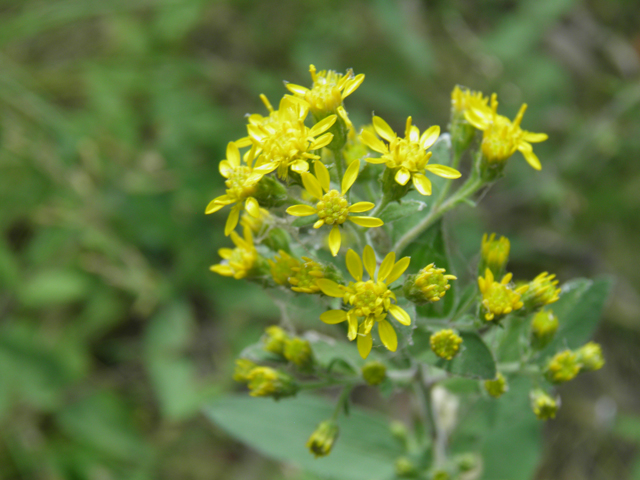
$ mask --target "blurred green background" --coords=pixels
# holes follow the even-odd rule
[[[535,173],[517,153],[508,165],[507,178],[494,187],[475,211],[466,207],[448,220],[459,258],[473,259],[483,231],[494,231],[512,238],[512,271],[523,279],[547,268],[563,281],[575,276],[615,275],[615,290],[596,340],[602,342],[607,362],[605,368],[560,388],[564,406],[556,420],[548,423],[537,479],[640,479],[640,207],[640,11],[636,0],[457,0],[441,1],[229,0],[0,0],[0,479],[309,479],[309,475],[264,459],[204,420],[199,410],[203,402],[239,388],[230,380],[234,357],[277,317],[271,302],[257,287],[210,274],[208,266],[218,262],[217,248],[230,244],[221,231],[226,215],[204,216],[204,206],[224,188],[217,170],[228,141],[246,135],[244,114],[265,111],[257,95],[265,92],[274,105],[285,92],[282,80],[309,85],[308,64],[342,71],[350,67],[367,78],[346,105],[355,124],[368,123],[373,110],[400,131],[408,114],[420,128],[448,122],[450,92],[456,83],[500,96],[501,110],[512,118],[522,102],[530,104],[522,127],[549,134],[550,140],[535,147],[544,169]]]

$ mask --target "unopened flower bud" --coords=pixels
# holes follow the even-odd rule
[[[561,292],[561,289],[557,287],[558,281],[554,274],[550,275],[545,271],[534,278],[529,284],[529,289],[521,296],[526,310],[532,311],[557,301]]]
[[[462,343],[462,338],[457,333],[450,329],[444,329],[432,334],[430,338],[430,347],[436,355],[447,360],[451,360],[458,352]]]
[[[391,421],[389,425],[389,429],[391,434],[395,439],[399,441],[404,445],[408,442],[409,434],[407,427],[403,422],[397,421]]]
[[[588,371],[593,371],[601,369],[604,365],[605,362],[603,356],[601,346],[594,342],[589,342],[577,350],[576,353],[583,370]]]
[[[538,351],[548,345],[553,338],[558,328],[558,317],[550,310],[545,310],[543,309],[534,315],[531,325],[531,346]]]
[[[555,418],[557,412],[560,406],[560,402],[550,396],[542,390],[536,389],[531,392],[530,395],[531,406],[534,413],[539,420],[546,420]]]
[[[382,363],[378,361],[368,361],[362,368],[362,375],[364,379],[368,384],[373,386],[378,385],[384,381],[386,377],[386,366]]]
[[[562,383],[572,380],[579,373],[581,366],[576,353],[570,350],[565,350],[565,351],[557,353],[548,363],[544,371],[545,377],[552,383]]]
[[[314,361],[313,354],[310,343],[306,340],[299,338],[292,338],[285,341],[284,352],[284,356],[286,359],[302,369],[307,369],[311,367]]]
[[[266,208],[271,208],[281,206],[286,202],[287,196],[287,191],[284,185],[271,176],[263,176],[256,186],[256,190],[253,196],[257,199],[260,205]]]
[[[452,478],[450,474],[446,470],[438,469],[433,472],[430,478],[432,480],[449,480]]]
[[[329,454],[339,434],[339,428],[336,422],[332,420],[326,420],[319,424],[309,438],[306,444],[311,453],[318,457],[325,456]]]
[[[494,380],[488,380],[484,381],[484,387],[488,394],[495,398],[498,398],[508,391],[508,387],[507,382],[505,378],[502,373],[498,372]]]
[[[403,456],[396,459],[395,464],[395,471],[397,476],[401,478],[409,478],[416,477],[418,473],[417,467],[413,461],[407,457]]]
[[[284,230],[280,228],[273,228],[269,230],[266,236],[262,241],[263,244],[273,251],[290,251],[290,246],[291,238],[288,233]]]
[[[298,392],[298,387],[294,378],[283,372],[267,367],[255,367],[248,375],[249,380],[248,384],[251,396],[270,396],[277,400],[284,397],[294,396]]]
[[[458,278],[452,275],[445,274],[446,270],[443,268],[437,268],[433,263],[420,270],[418,274],[409,276],[402,287],[406,298],[411,301],[417,304],[422,304],[439,301],[445,294],[450,289],[449,280],[454,280]]]
[[[482,239],[481,250],[481,260],[479,266],[479,275],[484,274],[487,268],[491,270],[493,276],[497,278],[502,276],[506,270],[506,266],[508,261],[510,250],[510,242],[506,237],[502,236],[496,240],[496,234],[492,233],[489,238],[485,232]]]
[[[468,472],[480,466],[480,461],[477,455],[472,453],[465,453],[456,457],[455,460],[456,463],[460,472]]]
[[[235,368],[233,376],[233,380],[242,383],[247,383],[249,380],[249,374],[257,365],[250,360],[242,358],[238,358],[235,362]]]
[[[265,334],[263,338],[264,348],[267,351],[273,353],[277,355],[284,355],[284,351],[285,345],[289,337],[287,333],[279,326],[270,326],[265,330]]]
[[[270,268],[270,272],[274,282],[280,285],[288,285],[288,280],[293,274],[293,268],[299,266],[300,264],[299,260],[291,256],[285,250],[280,250],[273,260],[269,259],[268,261]]]

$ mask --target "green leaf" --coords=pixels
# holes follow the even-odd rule
[[[301,394],[298,398],[276,402],[272,399],[254,398],[243,396],[228,396],[217,401],[204,409],[204,413],[215,423],[234,436],[265,455],[281,461],[292,463],[323,478],[346,480],[371,480],[392,478],[394,473],[393,461],[402,453],[400,446],[390,436],[387,419],[371,412],[366,412],[358,408],[351,408],[349,417],[341,416],[339,420],[340,434],[331,454],[327,457],[315,458],[305,447],[306,442],[320,421],[331,417],[335,405],[320,398]]]
[[[413,344],[408,350],[416,359],[460,376],[479,379],[493,379],[496,375],[496,366],[495,361],[489,349],[479,335],[474,332],[459,332],[463,340],[460,352],[451,360],[446,360],[439,357],[430,349],[429,338],[434,331],[418,328],[413,333]]]
[[[57,305],[75,302],[81,299],[88,293],[91,283],[89,277],[77,271],[62,269],[54,269],[39,272],[28,280],[20,292],[20,298],[24,304],[35,308],[51,305]]]
[[[303,217],[299,217],[290,224],[294,227],[298,227],[299,228],[308,226],[314,224],[319,218],[316,214],[315,214]]]
[[[386,206],[379,216],[379,218],[383,220],[385,224],[387,224],[395,221],[415,214],[422,211],[426,207],[426,203],[416,200],[406,200],[401,203],[393,202]]]

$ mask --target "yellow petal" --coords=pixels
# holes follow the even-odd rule
[[[378,330],[380,338],[382,342],[388,350],[392,351],[396,351],[398,342],[396,333],[393,327],[386,319],[383,319],[378,322]]]
[[[363,359],[367,358],[372,348],[372,337],[370,332],[368,335],[358,334],[357,339],[357,345],[360,355]]]
[[[230,258],[231,257],[233,253],[233,249],[229,248],[220,248],[218,251],[219,256],[224,259],[226,260]]]
[[[317,229],[323,226],[325,223],[324,219],[320,219],[314,223],[313,226],[314,229]]]
[[[341,240],[341,234],[338,226],[334,224],[333,228],[330,232],[328,239],[329,247],[332,254],[335,258],[340,250]]]
[[[489,120],[482,115],[475,109],[467,109],[464,114],[465,118],[471,125],[480,130],[485,131],[489,126]]]
[[[356,77],[349,81],[342,93],[342,97],[343,99],[350,95],[352,93],[361,85],[364,80],[365,76],[364,74],[360,74],[356,76]]]
[[[383,164],[387,163],[387,159],[380,157],[366,157],[365,160],[367,163],[376,164]]]
[[[330,190],[330,175],[328,170],[322,162],[318,160],[315,162],[314,167],[316,177],[324,191],[327,192]]]
[[[529,165],[536,170],[541,170],[541,164],[537,156],[533,153],[532,146],[528,143],[524,142],[520,142],[518,146],[518,150],[522,153]]]
[[[395,252],[391,252],[386,255],[379,269],[378,274],[377,281],[383,281],[387,278],[391,271],[394,265],[395,259]]]
[[[231,210],[228,217],[225,227],[225,236],[227,236],[234,230],[238,223],[240,209],[242,205],[235,205]]]
[[[311,174],[306,172],[301,174],[303,184],[308,193],[319,200],[323,197],[323,191],[320,182]]]
[[[309,132],[309,136],[315,137],[321,134],[326,131],[335,123],[337,117],[335,114],[324,118],[324,119],[314,125]]]
[[[229,277],[234,275],[234,273],[232,269],[227,265],[214,265],[210,267],[210,271],[217,273],[224,276],[228,276]]]
[[[309,89],[303,86],[293,84],[289,83],[286,83],[285,86],[289,91],[293,93],[304,97],[307,92],[309,92]]]
[[[335,324],[340,323],[347,320],[347,313],[342,310],[331,310],[325,312],[320,315],[320,320],[328,324]]]
[[[414,174],[412,177],[413,184],[417,191],[421,194],[427,196],[432,194],[432,186],[431,182],[425,175],[421,174]]]
[[[324,278],[316,280],[316,283],[325,295],[332,297],[339,298],[343,298],[344,292],[337,283],[331,280]]]
[[[379,136],[388,141],[388,142],[392,142],[397,136],[388,124],[380,117],[374,116],[372,121],[374,128]]]
[[[385,283],[390,284],[397,280],[405,271],[408,267],[410,263],[410,257],[404,257],[398,261],[393,267]]]
[[[389,313],[400,323],[407,326],[411,324],[411,319],[409,315],[405,310],[398,306],[392,304],[389,308]]]
[[[425,150],[432,146],[440,135],[440,126],[434,125],[425,131],[420,138],[420,144],[421,148],[425,149]]]
[[[364,227],[369,228],[380,227],[385,223],[380,219],[375,217],[363,216],[348,216],[348,220],[358,225]]]
[[[356,338],[358,329],[358,322],[357,318],[353,313],[353,311],[349,311],[347,316],[348,324],[348,338],[351,342],[352,341]]]
[[[227,148],[226,153],[227,161],[232,165],[236,167],[240,166],[240,155],[239,150],[237,146],[234,142],[229,142]]]
[[[217,202],[217,199],[213,199],[207,206],[205,210],[205,214],[209,214],[214,213],[218,211],[225,206],[226,206],[226,204],[222,204]]]
[[[426,170],[431,172],[441,177],[451,179],[459,178],[462,175],[459,171],[451,167],[446,166],[437,164],[428,164],[425,168]]]
[[[532,143],[537,143],[542,142],[548,139],[548,135],[544,133],[536,133],[525,131],[523,136],[522,139],[527,142]]]
[[[349,272],[353,278],[357,281],[361,281],[363,273],[363,266],[359,256],[353,249],[349,249],[346,255],[346,265]]]
[[[286,211],[289,215],[298,216],[307,216],[312,215],[317,213],[316,209],[310,206],[299,204],[301,205],[296,205],[289,207]]]
[[[260,210],[259,205],[256,199],[252,197],[248,197],[246,200],[245,204],[245,208],[248,213],[255,218],[260,218]]]
[[[370,202],[357,202],[349,207],[348,211],[350,212],[348,213],[359,213],[364,212],[370,210],[375,207],[374,203]]]
[[[368,147],[376,152],[384,154],[389,153],[387,146],[378,138],[371,132],[365,129],[360,136],[361,141]],[[384,163],[383,161],[379,163]]]
[[[346,194],[353,184],[357,178],[359,172],[360,162],[359,160],[354,160],[349,166],[346,171],[343,177],[342,182],[342,195]]]
[[[308,148],[308,150],[315,150],[323,148],[330,144],[333,139],[333,134],[331,133],[325,133],[325,134],[317,138],[312,142]]]
[[[224,160],[219,163],[219,173],[225,178],[229,178],[233,171],[234,167],[229,161],[225,160]]]
[[[376,266],[377,264],[374,251],[370,245],[365,245],[363,252],[363,258],[362,256],[364,266],[371,279],[375,278],[374,277]]]
[[[407,183],[411,178],[411,173],[406,168],[402,167],[397,172],[395,176],[395,180],[398,184],[402,185],[406,185]]]
[[[290,164],[290,169],[295,172],[301,174],[308,171],[309,167],[308,163],[306,161],[302,160],[296,160]]]

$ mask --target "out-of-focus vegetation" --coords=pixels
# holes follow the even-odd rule
[[[235,388],[230,378],[234,355],[261,335],[275,308],[261,290],[216,276],[208,271],[223,243],[222,216],[204,217],[204,206],[223,189],[218,167],[228,141],[246,135],[243,114],[263,111],[260,92],[275,101],[285,92],[279,81],[309,84],[308,65],[366,74],[365,82],[348,104],[354,124],[369,120],[373,106],[400,131],[407,114],[423,125],[448,123],[450,91],[456,83],[497,95],[511,118],[522,102],[530,104],[522,127],[549,134],[550,140],[536,148],[544,169],[536,174],[518,157],[510,162],[507,176],[480,205],[481,216],[460,214],[448,221],[462,241],[459,257],[472,258],[484,230],[511,237],[515,276],[534,276],[542,266],[565,278],[614,273],[617,287],[598,337],[608,362],[603,370],[561,389],[564,405],[556,421],[548,423],[538,479],[640,478],[640,362],[636,353],[640,342],[640,171],[640,11],[633,0],[354,1],[52,0],[0,0],[0,479],[187,479],[312,478],[261,458],[202,420],[201,404]]]

